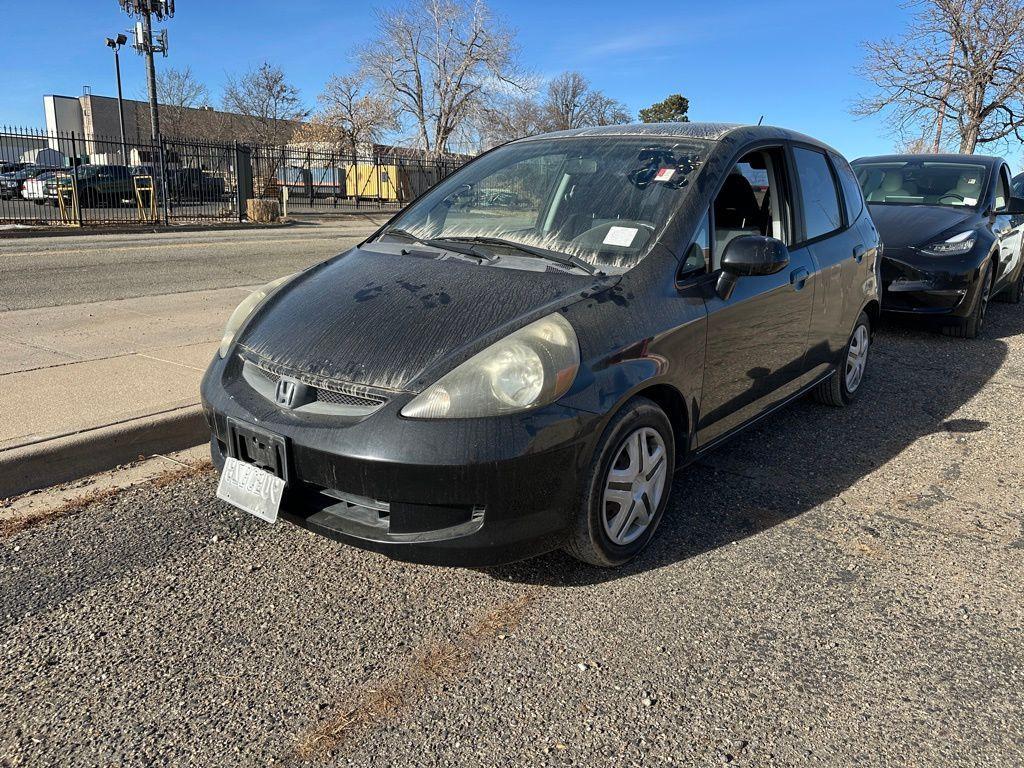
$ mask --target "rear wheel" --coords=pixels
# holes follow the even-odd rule
[[[1010,284],[997,298],[1003,301],[1015,304],[1019,304],[1024,296],[1024,257],[1019,259],[1016,274]]]
[[[662,409],[646,398],[638,397],[629,401],[611,421],[599,442],[584,482],[581,502],[566,549],[573,557],[596,566],[611,567],[624,564],[641,552],[652,539],[667,505],[675,466],[675,448],[671,423]]]
[[[961,322],[954,325],[944,326],[942,330],[945,335],[957,338],[975,339],[980,335],[983,329],[988,308],[991,298],[995,272],[991,261],[987,261],[980,279],[980,288],[970,315]]]
[[[814,397],[818,402],[837,407],[844,407],[852,403],[860,389],[867,369],[871,339],[871,331],[870,320],[866,313],[861,312],[844,352],[843,361],[829,378],[819,384],[814,391]]]

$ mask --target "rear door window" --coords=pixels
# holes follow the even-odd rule
[[[832,153],[830,157],[839,180],[843,195],[848,224],[852,224],[860,215],[864,206],[863,193],[854,171],[846,160]]]
[[[812,240],[837,230],[842,226],[842,218],[835,180],[824,153],[800,147],[793,147],[803,211],[805,234],[806,240]]]

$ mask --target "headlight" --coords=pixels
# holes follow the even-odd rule
[[[577,337],[570,323],[560,314],[554,313],[530,324],[488,347],[454,369],[418,395],[402,409],[401,415],[412,418],[466,418],[492,416],[531,409],[554,402],[571,387],[579,367],[580,357]]]
[[[253,292],[237,306],[229,318],[220,343],[219,352],[220,358],[224,358],[228,352],[236,334],[245,321],[270,293],[293,277],[289,275],[273,281]]]
[[[921,249],[926,253],[943,256],[950,255],[958,255],[967,253],[974,247],[976,238],[973,229],[956,235],[942,242],[929,245]]]

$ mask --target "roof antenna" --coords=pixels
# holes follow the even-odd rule
[[[765,115],[761,115],[757,124],[759,126],[761,126],[763,122],[764,116]]]

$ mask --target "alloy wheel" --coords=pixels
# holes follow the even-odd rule
[[[649,427],[642,427],[629,434],[622,443],[609,469],[603,496],[602,520],[605,533],[613,544],[624,546],[633,542],[646,531],[654,519],[665,490],[667,471],[667,452],[664,440],[658,431]]]
[[[858,325],[850,341],[845,371],[845,378],[847,391],[852,394],[856,391],[862,380],[866,369],[870,338],[867,327],[863,325]]]
[[[982,290],[982,294],[980,298],[980,303],[976,325],[976,331],[979,335],[983,329],[987,311],[991,296],[992,280],[989,274],[986,274]]]

